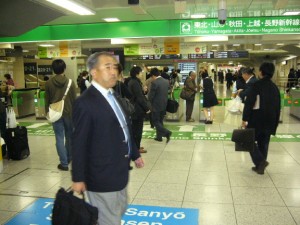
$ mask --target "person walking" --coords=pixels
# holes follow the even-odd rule
[[[72,159],[71,150],[71,136],[73,127],[72,124],[72,106],[75,100],[76,96],[76,90],[75,83],[72,81],[70,88],[65,98],[64,103],[63,114],[61,118],[52,124],[55,135],[56,143],[56,147],[60,162],[57,168],[64,171],[68,171],[68,165]],[[65,76],[66,65],[64,61],[60,59],[57,59],[52,62],[52,68],[55,76],[48,80],[45,84],[45,99],[46,111],[48,111],[50,104],[55,103],[62,100],[69,83],[69,79]]]
[[[144,163],[137,148],[132,134],[131,123],[129,118],[118,101],[112,88],[115,86],[118,78],[118,63],[111,53],[97,52],[88,57],[87,63],[89,71],[93,78],[92,85],[75,102],[73,112],[73,117],[74,129],[72,139],[73,143],[72,154],[73,152],[72,171],[72,189],[76,192],[80,193],[86,190],[91,204],[98,208],[98,224],[105,225],[120,225],[122,216],[127,207],[127,188],[129,173],[128,162],[129,158],[135,162],[136,167],[140,168],[144,166]]]
[[[139,78],[142,76],[142,71],[141,67],[137,66],[134,66],[130,71],[130,76],[131,78],[128,84],[128,88],[130,92],[132,95],[131,101],[134,105],[135,111],[132,116],[132,123],[133,133],[136,145],[140,152],[140,153],[144,153],[148,152],[143,148],[145,147],[141,147],[141,142],[143,130],[143,124],[146,113],[148,114],[151,112],[149,106],[148,108],[147,100],[143,92],[143,88],[142,83]]]
[[[197,90],[196,84],[195,80],[197,75],[196,76],[196,72],[190,70],[188,78],[186,80],[184,85],[186,90],[187,91],[192,93],[191,97],[190,99],[186,99],[186,121],[189,122],[194,122],[195,120],[191,117],[192,115],[193,110],[194,106],[195,97]]]
[[[159,142],[163,141],[162,140],[162,137],[166,137],[166,143],[168,143],[172,134],[172,132],[165,128],[163,124],[163,120],[166,113],[166,110],[168,98],[168,94],[169,82],[165,79],[160,76],[160,71],[156,68],[152,68],[150,72],[151,74],[155,76],[155,80],[152,82],[150,92],[148,96],[152,109],[152,120],[154,125],[156,129],[156,137],[153,139]]]
[[[225,76],[226,82],[226,86],[228,91],[230,89],[233,83],[233,75],[231,71],[230,70],[229,68]]]
[[[200,86],[203,90],[203,110],[205,115],[206,121],[205,119],[205,124],[211,124],[213,123],[214,115],[214,106],[219,104],[214,90],[214,85],[213,80],[209,77],[207,73],[205,73],[202,75],[202,79],[200,85]]]
[[[79,85],[80,89],[80,94],[81,94],[88,88],[89,88],[91,84],[90,83],[88,79],[88,73],[87,71],[83,71],[81,74],[82,78],[80,81],[80,87]]]
[[[255,128],[255,147],[254,151],[250,152],[251,158],[255,166],[251,169],[258,174],[264,174],[265,168],[270,164],[267,160],[269,144],[271,135],[275,135],[278,126],[280,114],[281,102],[280,97],[280,93],[278,87],[273,83],[271,79],[274,75],[275,67],[273,63],[265,62],[260,65],[259,71],[259,80],[253,84],[252,88],[248,91],[247,97],[245,101],[245,105],[242,118],[242,127],[247,128]]]

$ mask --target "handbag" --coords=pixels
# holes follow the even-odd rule
[[[81,199],[73,195],[73,191],[67,192],[64,188],[60,188],[56,194],[56,198],[54,204],[52,212],[52,225],[96,225],[98,220],[98,211],[97,207],[92,206],[83,199]]]
[[[120,82],[118,82],[118,89],[119,95],[115,95],[118,101],[121,105],[122,109],[124,110],[126,114],[130,116],[135,112],[135,108],[133,104],[130,101],[130,100],[125,97],[123,97],[121,87]]]
[[[194,98],[194,92],[190,91],[187,91],[189,90],[185,87],[184,87],[181,92],[180,94],[180,98],[184,99],[185,100],[193,100]]]
[[[64,106],[64,101],[71,86],[73,80],[69,79],[68,85],[63,97],[62,100],[59,101],[55,103],[50,104],[49,108],[49,112],[48,112],[46,117],[49,122],[53,123],[57,121],[62,117]]]
[[[247,128],[245,129],[234,129],[233,132],[232,136],[231,141],[235,142],[235,151],[245,151],[250,152],[254,151],[255,147],[255,129],[251,128]]]

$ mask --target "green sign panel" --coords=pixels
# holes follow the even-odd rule
[[[124,48],[124,55],[139,55],[139,45],[137,44],[133,44],[131,45],[125,45]]]
[[[180,22],[180,34],[189,36],[190,35],[217,35],[221,34],[225,35],[232,34],[236,35],[241,34],[274,34],[285,33],[283,34],[292,33],[300,33],[300,17],[254,17],[252,18],[228,18],[225,25],[219,24],[218,20],[210,19],[198,21],[194,20],[188,21],[184,21]]]
[[[209,35],[251,35],[255,34],[259,35],[268,34],[300,34],[300,16],[281,16],[279,17],[263,17],[241,18],[227,18],[226,25],[220,25],[217,18],[209,19],[181,20],[140,21],[134,22],[102,23],[61,25],[43,26],[38,27],[28,32],[17,37],[6,37],[0,38],[0,42],[11,42],[56,40],[93,39],[122,38],[151,37],[171,37]]]

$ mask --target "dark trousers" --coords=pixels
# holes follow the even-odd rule
[[[141,140],[142,139],[143,125],[144,118],[142,116],[141,118],[135,119],[132,120],[132,129],[135,142],[138,149],[140,148]]]
[[[193,113],[194,104],[194,100],[186,100],[186,120],[189,121],[187,120],[191,119],[192,111]]]
[[[6,112],[4,111],[5,112],[1,112],[0,115],[0,128],[1,136],[6,142],[5,138],[6,140]]]
[[[226,85],[228,90],[229,88],[230,90],[230,88],[232,85],[232,81],[227,81]]]
[[[253,163],[257,166],[262,162],[266,161],[267,160],[268,150],[270,139],[271,134],[269,132],[265,131],[258,131],[256,130],[255,140],[256,142],[254,151],[250,153]]]
[[[163,121],[164,117],[166,113],[165,111],[162,111],[158,112],[152,112],[152,117],[153,123],[156,129],[156,138],[158,139],[162,139],[162,137],[165,137],[170,134],[170,131],[168,129],[164,128]]]

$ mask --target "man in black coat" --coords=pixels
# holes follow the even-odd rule
[[[276,85],[271,80],[275,70],[274,64],[266,62],[260,66],[259,71],[259,78],[261,79],[254,83],[252,87],[248,92],[243,113],[243,118],[242,127],[253,128],[255,129],[255,139],[256,143],[254,151],[250,153],[253,162],[255,166],[251,169],[259,174],[264,174],[264,170],[269,164],[267,160],[268,150],[270,140],[270,136],[276,134],[276,130],[279,122],[281,102],[280,99],[280,93]]]
[[[150,92],[148,96],[148,98],[151,104],[152,110],[152,117],[153,123],[156,129],[156,136],[155,140],[160,142],[162,141],[162,137],[166,137],[167,139],[167,144],[170,140],[170,139],[172,132],[165,128],[163,124],[163,120],[166,113],[166,110],[168,98],[168,89],[169,85],[168,81],[161,77],[159,72],[157,68],[152,68],[150,73],[155,76],[155,80],[152,82]]]
[[[102,53],[96,52],[89,57],[87,62],[90,74],[93,76],[92,86],[85,91],[75,102],[73,110],[73,115],[74,129],[72,139],[72,151],[73,155],[72,168],[72,172],[73,190],[80,193],[86,190],[90,200],[91,204],[99,209],[99,214],[98,223],[105,225],[120,224],[122,215],[125,211],[127,207],[127,188],[129,174],[128,165],[128,159],[134,160],[137,167],[143,167],[144,163],[134,142],[129,119],[118,100],[114,95],[112,88],[116,85],[118,74],[118,64],[115,58],[108,53]]]

